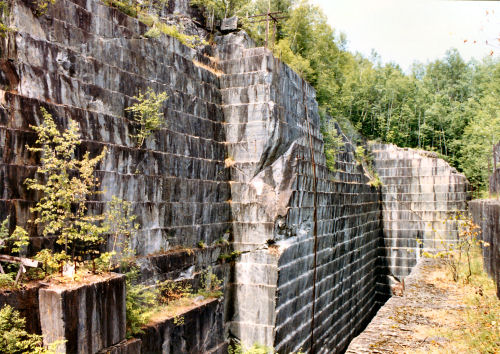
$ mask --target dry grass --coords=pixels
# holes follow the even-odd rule
[[[216,75],[216,76],[220,76],[224,73],[222,71],[218,69],[216,65],[212,66],[214,67],[205,64],[196,60],[193,60],[193,64],[198,67],[202,68]]]
[[[149,325],[156,324],[164,321],[170,319],[175,318],[181,316],[186,313],[193,309],[201,306],[210,302],[216,298],[206,298],[202,300],[196,301],[194,297],[184,297],[173,301],[171,301],[168,305],[164,305],[157,309],[151,316],[149,320]]]
[[[461,270],[462,276],[458,282],[453,282],[445,268],[438,268],[428,274],[426,280],[448,294],[448,302],[457,305],[448,309],[429,309],[420,312],[434,325],[417,327],[415,337],[422,338],[427,345],[425,350],[412,351],[416,353],[500,353],[500,301],[496,296],[496,290],[494,282],[483,271],[482,259],[478,251],[475,251],[472,263],[473,274],[469,283],[464,282],[465,276],[465,264]]]

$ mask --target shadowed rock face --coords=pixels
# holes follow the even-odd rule
[[[489,247],[484,247],[483,251],[484,267],[487,272],[495,281],[497,285],[497,295],[500,299],[500,200],[474,200],[469,203],[469,208],[474,221],[477,224],[481,227],[480,239],[490,244]]]
[[[404,277],[408,275],[420,256],[422,250],[431,250],[440,248],[441,241],[452,243],[458,237],[457,223],[451,218],[455,212],[464,212],[467,208],[467,202],[469,198],[469,185],[464,175],[459,173],[447,163],[432,153],[413,149],[402,149],[390,144],[372,144],[371,148],[374,158],[374,166],[383,184],[382,189],[384,236],[384,247],[387,253],[387,262],[391,272],[395,275]]]
[[[76,287],[58,286],[53,285],[45,289],[39,289],[39,305],[42,331],[45,345],[62,339],[67,341],[58,346],[59,352],[74,353],[95,353],[106,347],[114,345],[125,339],[125,275],[112,275],[105,279],[86,285],[81,285]]]
[[[494,158],[495,160],[493,165],[494,169],[489,181],[490,191],[492,193],[500,193],[500,142],[493,148],[494,154]]]

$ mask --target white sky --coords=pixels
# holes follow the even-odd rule
[[[414,61],[425,62],[443,57],[449,47],[455,47],[466,60],[472,57],[480,59],[494,51],[493,57],[500,57],[500,1],[462,1],[406,0],[311,0],[311,2],[322,7],[328,18],[328,22],[335,30],[344,32],[347,36],[349,51],[358,51],[368,57],[372,48],[380,55],[383,62],[395,61],[406,71]]]

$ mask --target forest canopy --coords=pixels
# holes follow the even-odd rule
[[[347,39],[343,34],[335,31],[327,22],[327,18],[320,8],[311,4],[308,0],[271,0],[271,12],[282,11],[287,18],[279,21],[275,41],[269,43],[275,55],[280,58],[308,81],[317,90],[317,99],[324,117],[331,116],[344,128],[351,124],[367,139],[396,144],[401,147],[419,148],[436,152],[453,166],[465,173],[476,192],[486,191],[491,167],[492,145],[500,140],[500,61],[489,56],[481,61],[474,60],[466,62],[455,49],[450,49],[443,58],[427,63],[415,63],[407,74],[395,63],[382,64],[375,52],[368,58],[346,50]],[[195,0],[199,7],[205,2],[223,2],[228,10],[224,14],[242,16],[265,13],[268,9],[268,0]],[[259,45],[265,44],[265,23],[251,24],[244,20],[244,28]]]

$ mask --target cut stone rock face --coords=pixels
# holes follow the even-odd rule
[[[39,291],[42,330],[48,343],[63,337],[69,341],[60,348],[74,354],[108,350],[120,354],[164,350],[223,351],[228,333],[250,346],[256,342],[276,348],[280,352],[313,351],[319,353],[341,352],[389,296],[386,274],[406,275],[415,262],[415,239],[421,238],[425,247],[432,247],[437,241],[429,229],[441,227],[439,218],[451,210],[462,210],[467,196],[465,179],[441,160],[389,146],[374,147],[375,165],[384,184],[382,190],[370,186],[367,175],[355,157],[355,146],[338,130],[346,146],[336,156],[335,173],[327,169],[315,90],[266,48],[253,48],[254,42],[242,32],[218,37],[215,45],[192,50],[168,35],[149,40],[143,36],[148,27],[97,0],[57,0],[42,17],[33,16],[28,0],[13,0],[11,14],[13,32],[0,42],[3,65],[0,71],[0,155],[0,218],[10,215],[15,224],[29,228],[33,250],[53,246],[28,221],[33,218],[29,211],[38,198],[20,182],[33,176],[38,162],[25,148],[37,139],[29,125],[40,125],[42,105],[53,115],[60,129],[66,127],[70,118],[79,123],[83,140],[78,153],[89,151],[93,157],[105,147],[109,152],[96,173],[104,192],[89,203],[90,212],[100,214],[107,210],[112,195],[131,202],[141,230],[131,244],[139,256],[143,282],[190,277],[208,267],[223,275],[225,295],[223,304],[212,304],[192,312],[204,316],[179,329],[168,321],[150,328],[141,341],[125,342],[124,280],[115,278],[75,288],[47,288]],[[135,130],[124,109],[134,103],[133,97],[149,88],[169,94],[164,106],[165,125],[139,149],[130,135]],[[192,13],[188,0],[170,1],[166,12]],[[221,266],[219,258],[235,251],[235,260]],[[416,208],[421,211],[419,220],[412,219]]]
[[[387,253],[387,263],[392,274],[401,277],[407,276],[418,261],[422,251],[439,249],[442,242],[453,243],[457,239],[458,231],[458,223],[453,219],[454,213],[464,213],[467,209],[467,202],[470,198],[468,182],[464,175],[459,173],[447,163],[432,153],[420,150],[404,148],[399,148],[391,144],[372,144],[371,147],[374,158],[374,167],[380,178],[382,185],[383,219],[384,227],[384,248]]]
[[[58,346],[58,353],[71,353],[80,354],[95,353],[102,349],[116,344],[125,339],[126,320],[125,311],[125,275],[112,274],[101,280],[97,280],[89,284],[70,286],[66,285],[62,286],[52,285],[39,291],[39,302],[41,326],[45,345],[60,340],[66,341]]]

